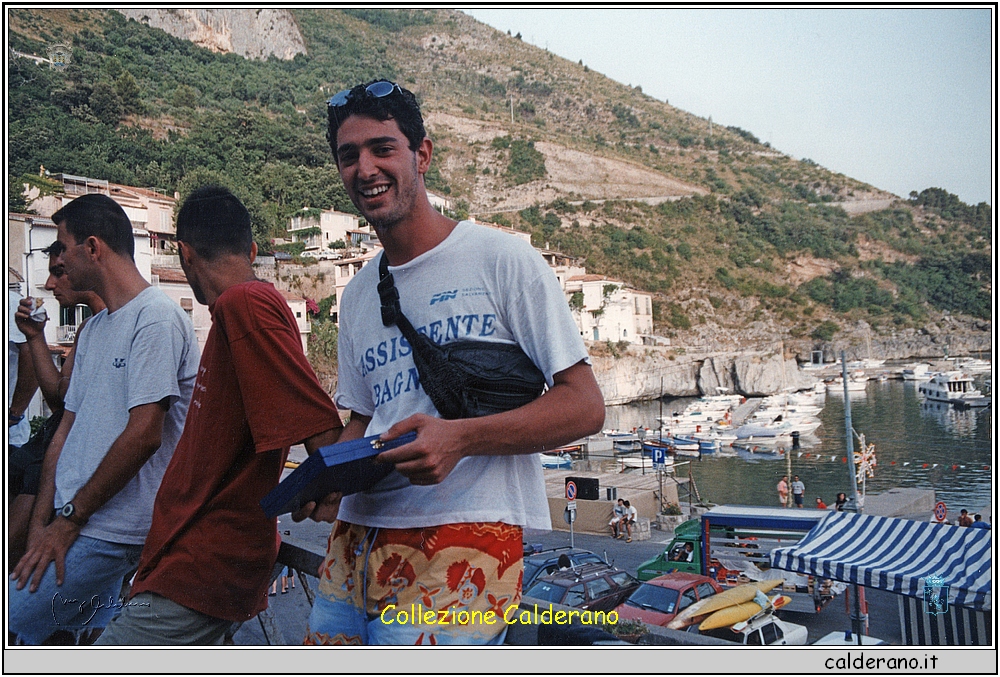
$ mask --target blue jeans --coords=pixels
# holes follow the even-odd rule
[[[56,586],[54,562],[49,564],[35,593],[30,592],[30,579],[23,589],[16,590],[17,581],[8,580],[9,618],[9,631],[15,633],[24,644],[37,645],[58,630],[76,631],[93,628],[103,628],[121,608],[120,592],[124,576],[135,570],[143,545],[116,544],[80,535],[66,554],[64,581],[61,586]]]

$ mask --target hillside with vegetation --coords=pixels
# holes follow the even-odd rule
[[[55,42],[72,46],[72,61],[62,72],[20,57],[8,59],[8,166],[11,210],[25,210],[19,187],[29,180],[38,185],[38,168],[185,193],[208,180],[228,185],[249,205],[259,242],[284,235],[288,217],[304,208],[354,210],[343,190],[325,138],[325,99],[346,86],[378,77],[394,78],[419,96],[436,149],[427,187],[451,200],[455,217],[471,216],[531,232],[534,244],[578,256],[589,272],[611,276],[654,294],[655,329],[682,344],[720,345],[783,339],[807,346],[871,329],[881,334],[990,329],[992,318],[992,216],[989,204],[967,205],[940,187],[918,187],[905,199],[771,148],[746,129],[719,126],[574,63],[449,10],[303,9],[291,11],[307,51],[289,60],[257,60],[213,51],[110,11],[86,9],[10,9],[8,39],[13,51],[43,56]]]

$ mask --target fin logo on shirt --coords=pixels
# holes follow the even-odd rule
[[[115,358],[113,361],[113,365],[117,370],[126,366],[126,362],[125,358]]]
[[[458,289],[450,291],[440,292],[434,295],[431,299],[429,305],[433,306],[437,303],[439,303],[455,299],[457,297]]]

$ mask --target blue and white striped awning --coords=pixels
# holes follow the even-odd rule
[[[991,609],[992,575],[992,532],[988,530],[832,511],[796,545],[774,549],[770,555],[771,567],[923,598],[924,580],[930,577],[940,577],[949,587],[948,604],[983,610]]]

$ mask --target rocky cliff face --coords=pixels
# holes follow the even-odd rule
[[[272,56],[282,59],[292,59],[298,53],[306,53],[304,40],[291,13],[281,9],[155,9],[141,8],[117,10],[126,16],[216,52],[238,54],[250,59],[265,59]]]
[[[593,355],[594,372],[607,404],[620,404],[637,400],[656,398],[660,396],[683,397],[715,394],[720,386],[747,396],[763,396],[775,393],[785,388],[800,389],[811,387],[816,379],[802,372],[794,359],[783,360],[778,354],[762,352],[725,353],[708,356],[678,356],[668,349],[656,348],[637,348],[618,356]]]
[[[595,375],[608,404],[620,404],[663,396],[684,397],[715,394],[719,386],[749,397],[770,395],[785,389],[797,390],[812,387],[817,378],[799,369],[798,362],[809,362],[811,349],[823,349],[827,363],[838,360],[842,349],[848,361],[864,359],[870,356],[876,359],[900,360],[970,355],[992,358],[990,334],[980,329],[947,331],[939,322],[919,330],[909,329],[890,336],[872,336],[868,341],[855,335],[830,343],[785,342],[786,355],[797,355],[784,359],[773,349],[735,351],[715,350],[679,356],[673,348],[631,347],[615,357],[599,344],[591,346]]]
[[[992,358],[992,322],[958,317],[945,314],[939,317],[930,319],[925,326],[917,329],[909,328],[882,334],[875,334],[863,320],[839,333],[831,342],[801,341],[786,341],[785,345],[787,349],[796,353],[800,362],[809,362],[812,350],[823,350],[826,361],[838,360],[842,350],[848,361],[869,358],[891,360],[904,360],[942,357],[947,356],[980,356]]]

